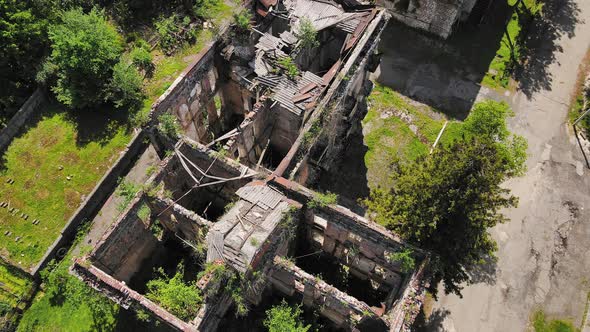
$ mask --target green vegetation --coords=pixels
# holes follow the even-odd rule
[[[197,36],[196,31],[190,26],[191,22],[190,17],[186,16],[182,18],[175,14],[168,17],[162,17],[155,21],[154,23],[159,40],[159,45],[161,49],[165,54],[169,55],[171,54],[186,43],[195,43]]]
[[[0,208],[0,219],[5,221],[0,227],[1,232],[11,231],[10,237],[4,236],[2,246],[11,262],[27,269],[39,260],[61,230],[65,223],[82,202],[84,196],[90,193],[98,181],[117,158],[130,139],[130,133],[114,122],[107,125],[107,133],[100,139],[89,140],[74,119],[74,111],[64,111],[58,108],[52,108],[43,113],[41,119],[30,127],[27,132],[10,144],[4,156],[4,167],[0,172],[0,200],[7,202],[11,206],[20,210],[11,214],[8,208]],[[30,215],[26,221],[20,217],[20,212]],[[31,223],[34,219],[40,219],[38,226]],[[8,179],[14,180],[14,184],[6,184]],[[105,113],[99,117],[107,117]],[[19,241],[14,241],[18,235]],[[95,115],[87,114],[90,118]]]
[[[139,108],[144,97],[142,89],[142,84],[143,78],[133,64],[122,58],[113,68],[113,76],[108,85],[106,96],[107,99],[111,100],[116,108],[125,108],[135,110]]]
[[[297,66],[294,62],[292,58],[288,56],[287,56],[278,60],[278,64],[285,70],[285,74],[290,78],[293,79],[300,74],[299,70]]]
[[[14,268],[0,261],[0,328],[9,322],[14,322],[11,312],[16,308],[23,309],[25,307],[33,287],[33,283],[28,276]]]
[[[159,123],[158,127],[161,132],[170,138],[177,138],[181,132],[181,129],[177,119],[175,116],[169,113],[165,113],[160,115],[158,119]]]
[[[149,220],[151,213],[149,206],[145,203],[141,205],[137,212],[137,214],[138,218],[145,222]]]
[[[313,198],[307,203],[308,207],[312,209],[326,207],[330,205],[336,204],[338,199],[338,195],[334,193],[328,192],[325,193],[315,192]]]
[[[115,192],[118,196],[122,198],[122,200],[117,207],[120,213],[125,210],[129,204],[140,190],[140,186],[130,181],[120,179],[119,184]]]
[[[365,163],[368,169],[368,178],[370,187],[380,186],[385,187],[391,186],[391,180],[386,171],[391,163],[397,159],[408,161],[414,160],[421,156],[428,154],[430,148],[444,125],[443,115],[436,113],[433,109],[422,105],[418,106],[392,89],[376,83],[369,99],[369,110],[363,121],[364,142],[368,148],[365,158]],[[447,126],[438,144],[448,144],[460,138],[462,134],[462,123],[455,121],[450,121]],[[397,114],[407,114],[406,119],[411,118],[411,124],[415,127],[415,132],[410,128],[410,124],[406,121],[402,121]],[[432,117],[437,117],[441,120],[436,120]]]
[[[269,332],[306,332],[310,329],[311,325],[304,325],[300,317],[302,313],[302,310],[300,306],[296,306],[292,307],[283,300],[281,304],[277,305],[266,311],[266,317],[263,323]]]
[[[193,9],[194,14],[198,17],[209,20],[210,19],[219,18],[220,15],[226,15],[230,8],[223,0],[196,0]]]
[[[174,315],[183,320],[188,321],[195,318],[200,308],[202,301],[201,293],[194,282],[188,283],[183,280],[183,270],[182,265],[179,265],[175,274],[172,278],[168,277],[161,268],[157,270],[159,275],[156,279],[150,280],[147,284],[147,290],[146,297],[151,300],[157,303]]]
[[[81,9],[73,9],[61,13],[59,22],[50,25],[48,34],[51,45],[51,53],[38,76],[40,81],[50,85],[58,101],[70,107],[81,108],[97,103],[101,103],[108,96],[108,83],[112,75],[113,69],[123,51],[122,41],[114,26],[108,22],[103,12],[94,9],[87,14],[83,13]]]
[[[535,17],[541,15],[542,3],[538,0],[506,0],[510,6],[513,6],[513,12],[509,21],[505,28],[503,37],[495,56],[490,64],[489,70],[483,78],[482,83],[492,88],[507,88],[511,77],[515,70],[522,60],[523,54],[523,49],[526,37],[526,28]]]
[[[413,250],[407,248],[398,252],[394,252],[388,255],[387,258],[389,261],[399,263],[401,267],[402,273],[408,273],[414,270],[415,266],[415,260],[413,256]]]
[[[571,322],[564,320],[556,320],[547,321],[545,314],[542,310],[539,310],[534,313],[532,320],[532,324],[535,332],[576,332],[578,331]]]
[[[511,138],[500,135],[506,127],[505,113],[497,112],[504,115],[501,121],[483,121],[491,126],[479,135],[456,141],[449,146],[441,145],[432,155],[420,157],[412,162],[395,162],[391,165],[392,189],[375,188],[371,190],[370,197],[364,201],[370,214],[375,220],[398,234],[407,241],[437,254],[432,263],[434,274],[433,286],[443,280],[446,291],[460,294],[462,283],[471,281],[466,270],[483,262],[486,257],[493,257],[498,246],[488,233],[488,229],[507,220],[499,211],[504,208],[517,206],[518,199],[500,185],[509,178],[522,172],[524,159],[519,158],[525,154],[526,145],[516,145],[511,153],[506,153],[506,143],[510,144]],[[469,123],[469,128],[477,128],[482,117],[474,117],[473,123]],[[454,239],[456,245],[448,246],[449,239]]]
[[[300,19],[299,31],[298,29],[297,36],[300,41],[300,47],[304,49],[311,49],[319,46],[319,42],[317,36],[317,31],[310,20],[305,17]]]
[[[240,34],[244,34],[249,32],[251,28],[252,15],[251,15],[249,11],[244,10],[233,14],[233,22],[236,29]]]
[[[590,49],[588,49],[584,58],[579,68],[576,82],[575,91],[570,102],[569,119],[572,124],[585,112],[588,107],[587,102],[589,95],[589,91],[585,87],[585,82],[590,72]],[[586,115],[581,121],[576,124],[577,129],[581,128],[587,137],[590,137],[590,116]]]
[[[198,279],[199,279],[206,275],[211,274],[211,282],[219,283],[221,286],[220,290],[231,296],[236,308],[236,315],[242,317],[248,314],[249,309],[243,295],[244,290],[247,287],[251,287],[254,282],[252,284],[244,285],[244,277],[222,263],[211,262],[205,265],[205,270],[198,274]]]
[[[19,108],[34,86],[36,72],[36,68],[40,62],[44,50],[46,22],[38,16],[27,1],[15,0],[0,0],[0,49],[0,87],[0,125],[11,115],[13,111]]]
[[[18,327],[18,332],[41,331],[111,331],[115,329],[119,307],[67,271],[72,262],[72,250],[59,264],[50,264],[41,274],[43,291],[38,292],[31,306],[24,314]],[[79,233],[76,242],[79,242],[83,234]]]

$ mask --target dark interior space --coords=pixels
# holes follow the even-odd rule
[[[184,273],[184,280],[188,282],[197,280],[197,274],[203,270],[203,262],[194,255],[192,251],[175,238],[165,236],[163,241],[156,248],[152,254],[143,261],[140,268],[129,281],[129,287],[138,292],[144,295],[147,290],[146,286],[149,281],[159,276],[156,270],[162,268],[164,272],[167,276],[172,277],[181,267]]]
[[[308,273],[317,276],[327,283],[365,303],[371,306],[380,307],[382,302],[384,302],[388,294],[385,290],[374,289],[369,279],[363,280],[351,272],[347,266],[341,263],[335,257],[315,248],[306,240],[304,236],[300,236],[297,245],[295,256],[295,261],[296,265]],[[349,258],[354,260],[354,257]]]
[[[146,321],[138,319],[136,311],[132,309],[125,309],[121,306],[117,317],[117,324],[115,328],[115,332],[143,331],[144,332],[176,332],[177,330],[164,323],[158,322],[155,318],[151,317],[149,321]]]
[[[220,193],[224,188],[225,184],[219,184],[193,190],[180,201],[183,206],[188,209],[195,212],[202,217],[210,221],[216,221],[224,214],[226,205],[231,202],[220,195]]]

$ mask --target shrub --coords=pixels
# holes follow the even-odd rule
[[[112,101],[117,109],[125,107],[135,110],[141,106],[144,95],[142,89],[142,78],[137,69],[125,60],[121,59],[122,60],[113,67],[113,75],[110,81],[107,94],[106,99]]]
[[[236,13],[233,14],[233,22],[235,26],[237,31],[243,33],[249,32],[251,28],[251,24],[252,16],[249,12],[244,10],[240,12]]]
[[[171,278],[167,277],[162,268],[155,271],[160,275],[156,279],[150,280],[147,284],[147,289],[146,297],[151,300],[154,301],[179,318],[185,321],[195,318],[202,303],[202,297],[200,291],[194,283],[187,283],[183,281],[183,272],[182,265],[178,266],[176,274]]]
[[[338,199],[338,195],[334,193],[328,192],[324,193],[315,193],[313,198],[308,202],[308,207],[312,208],[312,209],[316,208],[325,207],[329,205],[336,204]]]
[[[304,16],[300,21],[298,32],[296,34],[300,41],[300,46],[305,49],[310,49],[319,46],[319,42],[317,38],[317,31],[310,20]]]
[[[151,54],[147,48],[141,47],[136,47],[132,49],[129,55],[134,66],[143,71],[146,75],[150,76],[154,69],[153,59]]]
[[[269,332],[307,332],[311,326],[309,325],[304,326],[300,318],[302,311],[300,306],[296,306],[294,307],[290,306],[283,300],[281,304],[277,305],[266,311],[266,317],[263,323]]]
[[[164,113],[158,117],[159,123],[159,130],[167,136],[171,138],[177,138],[181,131],[180,125],[178,123],[177,118],[173,115],[169,113]]]
[[[399,263],[401,267],[401,272],[406,273],[411,272],[415,267],[415,260],[413,256],[413,251],[408,248],[401,251],[389,254],[386,258],[390,261]]]
[[[278,61],[279,65],[283,67],[286,71],[286,74],[289,78],[294,79],[295,77],[299,75],[299,70],[297,66],[291,57],[287,56],[287,57],[282,58]]]
[[[191,26],[190,18],[187,16],[181,20],[179,16],[174,14],[166,18],[161,16],[154,24],[159,38],[159,45],[161,49],[165,54],[169,55],[182,46],[186,42],[191,43],[196,41],[196,31]]]
[[[193,8],[193,13],[198,17],[207,20],[213,18],[217,7],[224,2],[221,0],[197,0]]]

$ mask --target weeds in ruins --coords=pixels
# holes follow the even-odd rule
[[[15,309],[24,309],[34,286],[32,281],[29,276],[0,260],[0,329],[7,327],[9,323],[13,325],[16,319]]]
[[[278,64],[285,70],[285,74],[291,79],[293,79],[298,76],[300,72],[297,66],[291,57],[287,56],[284,57],[278,60]]]
[[[304,17],[300,21],[299,29],[297,33],[297,37],[299,38],[300,42],[300,47],[304,49],[311,49],[319,46],[319,43],[317,35],[318,33],[309,19]]]
[[[390,262],[400,264],[401,269],[403,273],[408,273],[414,270],[416,264],[413,255],[413,250],[407,248],[401,251],[389,253],[386,257]]]
[[[159,125],[158,127],[161,132],[170,138],[177,138],[181,132],[181,129],[177,119],[173,114],[168,113],[164,113],[158,117]]]
[[[274,306],[270,309],[266,311],[266,318],[263,323],[269,332],[307,332],[311,327],[311,325],[304,325],[301,319],[302,311],[301,306],[291,306],[284,300],[278,305]]]
[[[183,280],[184,273],[182,265],[179,265],[176,272],[172,278],[168,277],[161,268],[156,271],[158,275],[155,279],[151,280],[147,283],[147,290],[146,297],[151,300],[157,303],[170,312],[182,320],[188,321],[196,317],[202,303],[202,296],[199,289],[194,282],[188,283]]]
[[[124,180],[126,179],[121,179],[117,188],[114,192],[121,198],[122,198],[121,202],[117,206],[118,211],[120,212],[124,211],[133,199],[141,189],[140,186],[130,181]]]
[[[307,204],[309,208],[313,209],[326,207],[330,205],[336,204],[338,200],[338,195],[334,193],[328,192],[325,193],[315,192],[311,200]]]

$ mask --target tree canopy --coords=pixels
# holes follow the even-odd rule
[[[46,22],[35,15],[34,11],[26,1],[14,0],[0,0],[0,73],[0,112],[12,108],[18,108],[21,101],[18,97],[24,92],[29,93],[29,88],[33,87],[36,72],[43,52],[46,28]]]
[[[487,102],[477,106],[465,123],[465,137],[449,146],[442,146],[431,155],[422,157],[411,163],[395,162],[392,166],[393,188],[389,190],[378,188],[371,191],[369,198],[364,201],[370,215],[379,223],[384,225],[408,241],[433,252],[434,285],[443,280],[446,291],[460,294],[461,284],[471,281],[467,270],[482,263],[487,258],[493,257],[498,246],[488,233],[488,229],[507,220],[500,210],[507,207],[515,207],[518,201],[508,190],[501,187],[502,183],[510,177],[523,172],[526,155],[526,140],[517,136],[511,136],[506,128],[506,116],[511,115],[506,104]]]
[[[58,23],[50,25],[48,34],[51,45],[51,53],[38,76],[41,81],[45,81],[51,86],[51,90],[55,93],[57,100],[66,105],[75,108],[81,108],[94,103],[99,103],[106,97],[108,84],[112,76],[113,68],[118,62],[123,49],[122,39],[113,25],[108,22],[102,11],[93,8],[87,15],[79,8],[62,12]]]

